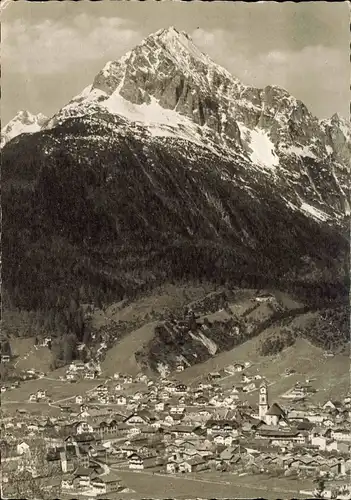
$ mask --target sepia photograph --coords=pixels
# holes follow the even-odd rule
[[[289,499],[313,498],[351,500],[350,276],[350,11],[348,2],[112,1],[51,1],[1,0],[1,329],[0,333],[1,421],[1,499],[121,500]]]

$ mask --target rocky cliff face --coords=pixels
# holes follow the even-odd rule
[[[280,189],[282,197],[292,210],[300,211],[320,221],[340,223],[349,212],[347,179],[349,172],[350,144],[350,123],[335,116],[328,120],[320,121],[310,113],[304,104],[279,87],[274,86],[258,89],[244,85],[223,68],[214,63],[208,56],[199,51],[185,33],[169,28],[151,35],[120,60],[109,62],[96,76],[93,83],[54,116],[47,129],[69,118],[105,112],[125,117],[132,123],[141,123],[148,128],[153,137],[168,136],[183,138],[200,144],[227,158],[240,154],[251,163],[252,175],[258,170],[264,171],[276,189]]]
[[[21,134],[26,133],[33,133],[39,131],[44,124],[48,119],[47,117],[40,113],[35,116],[28,111],[23,110],[18,112],[12,120],[6,125],[2,128],[1,133],[1,147],[5,145],[9,141],[15,137]]]

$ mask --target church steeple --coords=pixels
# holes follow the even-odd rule
[[[268,392],[267,385],[265,381],[263,381],[260,386],[259,391],[259,416],[260,420],[265,420],[265,416],[268,410]]]

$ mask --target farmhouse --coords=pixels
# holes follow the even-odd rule
[[[144,464],[143,459],[139,454],[135,453],[131,454],[128,459],[129,465],[129,469],[137,470],[141,470],[144,468]]]
[[[331,430],[331,438],[335,439],[337,441],[342,441],[351,442],[351,432],[350,428],[344,428],[340,427],[342,428],[336,428]]]
[[[209,465],[208,463],[203,457],[199,456],[195,456],[192,458],[184,461],[180,463],[179,464],[178,469],[179,467],[179,472],[185,473],[198,472],[202,471],[207,470],[209,469]]]
[[[95,477],[91,479],[90,484],[92,488],[97,491],[98,494],[104,494],[112,492],[117,491],[121,488],[121,478],[117,476],[114,472],[110,472],[107,474],[99,477]]]
[[[73,426],[74,429],[76,434],[79,435],[87,433],[93,433],[94,431],[93,427],[91,425],[84,421],[80,421],[82,422],[76,422]]]

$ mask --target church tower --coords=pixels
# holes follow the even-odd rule
[[[266,382],[262,382],[259,389],[259,419],[265,421],[265,417],[268,410],[268,393],[267,386]]]

